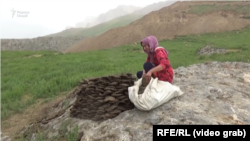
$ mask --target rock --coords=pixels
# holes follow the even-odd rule
[[[61,123],[70,120],[74,121],[69,124],[70,127],[78,126],[79,130],[78,132],[84,132],[84,134],[81,138],[81,141],[89,140],[116,141],[116,140],[131,141],[135,140],[148,141],[152,140],[152,125],[157,124],[164,124],[173,125],[182,124],[189,125],[202,124],[223,125],[228,124],[241,125],[250,124],[250,82],[242,81],[241,82],[227,74],[232,74],[238,77],[245,76],[241,74],[249,73],[250,65],[249,63],[219,62],[207,62],[207,63],[191,65],[185,68],[181,67],[174,70],[175,74],[185,73],[188,77],[184,77],[180,75],[175,75],[173,84],[180,87],[185,94],[180,97],[175,98],[160,106],[147,112],[138,110],[132,105],[127,97],[123,97],[124,99],[116,103],[106,102],[101,104],[93,115],[86,115],[86,112],[80,109],[86,108],[97,100],[92,100],[82,95],[74,95],[76,96],[64,100],[76,104],[73,107],[67,109],[64,114],[52,119],[46,124],[39,123],[43,126],[47,126],[46,131],[56,132],[59,128]],[[103,96],[103,101],[106,96],[111,96],[117,99],[121,96],[125,96],[126,89],[121,88],[117,94],[117,98],[115,92],[111,92],[112,94]],[[80,99],[86,99],[89,101],[84,106],[83,103],[76,103]],[[50,108],[52,112],[61,111],[60,106]],[[75,115],[71,115],[73,111],[78,111],[79,113],[75,112]],[[92,120],[92,118],[97,118],[96,120]],[[124,76],[122,78],[128,78]],[[80,118],[84,116],[86,118]]]
[[[11,138],[8,136],[4,136],[2,137],[1,135],[1,141],[11,141]]]
[[[51,138],[56,137],[60,134],[59,133],[58,131],[54,132],[49,132],[48,134],[48,138]]]
[[[36,141],[37,139],[37,134],[33,133],[30,141]]]
[[[210,45],[208,45],[200,49],[199,50],[197,53],[199,55],[208,55],[215,54],[226,53],[227,51],[227,49],[212,48]]]
[[[79,132],[78,136],[77,141],[81,141],[81,139],[84,135],[84,134],[83,130],[82,132]]]
[[[1,131],[0,134],[0,141],[11,141],[11,138],[9,136],[5,136]]]

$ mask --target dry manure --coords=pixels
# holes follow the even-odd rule
[[[135,107],[128,97],[128,87],[134,85],[135,78],[131,74],[127,73],[128,74],[123,74],[115,76],[108,76],[97,78],[88,79],[84,79],[80,81],[78,87],[74,93],[77,97],[77,98],[70,111],[71,116],[75,118],[86,119],[90,119],[95,121],[104,120],[115,117],[121,113],[127,110],[133,109]]]

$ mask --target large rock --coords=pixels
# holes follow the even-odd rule
[[[11,138],[8,136],[4,136],[1,131],[0,135],[1,133],[1,141],[11,141]]]
[[[51,113],[57,115],[43,123],[39,122],[35,124],[32,124],[20,133],[27,133],[28,129],[32,129],[35,125],[48,132],[47,137],[60,136],[61,126],[65,122],[69,123],[67,126],[67,131],[71,131],[73,127],[78,126],[79,140],[84,141],[136,141],[148,141],[152,140],[152,125],[157,124],[211,124],[215,125],[222,124],[250,124],[250,63],[232,62],[226,62],[222,63],[218,62],[210,62],[208,63],[192,65],[188,67],[181,67],[174,70],[175,76],[173,84],[179,86],[184,93],[182,96],[172,99],[166,103],[148,112],[141,111],[135,108],[125,111],[115,117],[100,121],[94,121],[90,119],[71,118],[70,114],[77,97],[73,95],[56,106],[51,108]],[[60,104],[66,101],[70,102],[68,108],[63,108],[62,104]],[[61,114],[55,114],[62,110],[63,109],[65,111]],[[106,98],[112,101],[112,98]]]

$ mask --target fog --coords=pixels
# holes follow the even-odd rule
[[[68,26],[75,27],[76,23],[83,21],[86,17],[95,17],[110,10],[115,8],[120,5],[131,5],[140,7],[144,7],[151,4],[167,0],[145,0],[141,1],[137,0],[78,0],[50,0],[52,1],[44,0],[43,1],[37,0],[20,0],[16,1],[12,0],[1,1],[1,39],[12,38],[18,39],[23,38],[34,38],[62,31]]]

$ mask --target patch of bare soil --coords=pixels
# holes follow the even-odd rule
[[[243,50],[239,49],[227,49],[219,48],[215,48],[209,45],[206,46],[198,50],[197,54],[200,55],[204,55],[219,54],[224,54],[228,52],[239,52]]]
[[[197,34],[228,31],[238,30],[250,25],[250,20],[242,18],[242,13],[238,13],[234,10],[220,11],[216,11],[207,13],[200,15],[192,14],[188,14],[189,6],[198,5],[206,5],[208,4],[213,5],[214,3],[217,5],[224,5],[228,2],[218,2],[214,1],[210,2],[198,2],[184,1],[182,2],[178,2],[168,7],[163,8],[157,11],[152,12],[138,20],[133,22],[126,26],[112,29],[98,36],[85,39],[81,41],[69,48],[64,51],[64,53],[73,52],[78,52],[91,50],[95,50],[107,48],[111,48],[117,46],[139,42],[143,38],[147,36],[152,35],[156,36],[159,40],[168,39],[172,39],[176,36],[181,35]],[[229,3],[232,5],[250,5],[250,2],[236,2],[234,3]]]
[[[37,57],[41,57],[43,55],[41,54],[35,54],[27,57],[28,58]]]
[[[240,49],[227,49],[227,52],[239,52],[243,50]]]
[[[225,31],[229,31],[238,30],[250,24],[250,20],[247,20],[240,18],[237,15],[237,13],[231,15],[231,12],[229,11],[215,11],[217,12],[213,12],[205,14],[204,14],[201,16],[199,16],[192,18],[185,23],[185,26],[180,27],[176,35],[184,35],[193,34],[212,33],[221,32]]]
[[[197,54],[200,55],[208,55],[215,54],[226,53],[227,51],[227,49],[213,48],[212,46],[208,45],[198,50]]]

